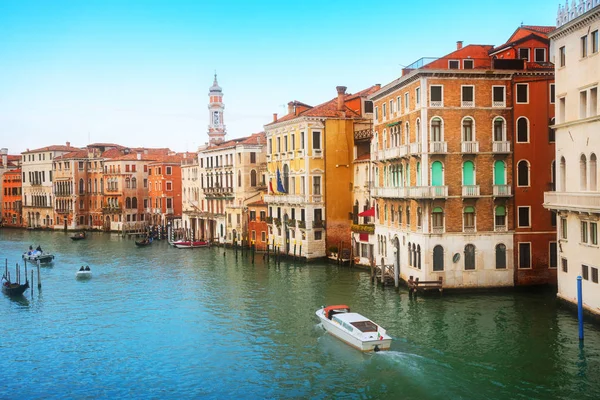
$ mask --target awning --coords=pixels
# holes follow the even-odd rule
[[[359,241],[364,242],[369,242],[369,234],[367,233],[359,233]]]
[[[373,207],[358,214],[358,216],[363,217],[374,217],[375,215],[375,208]]]
[[[398,125],[402,122],[400,121],[396,122],[395,122],[387,124],[387,127],[390,127]]]

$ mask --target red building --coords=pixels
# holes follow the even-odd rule
[[[183,158],[183,153],[178,153],[157,157],[156,161],[150,163],[148,167],[148,204],[150,223],[154,225],[165,225],[171,221],[173,226],[179,226],[174,220],[181,220],[182,216],[182,182],[181,165]],[[188,152],[187,157],[191,158],[195,155]]]
[[[15,169],[13,170],[9,170],[4,173],[2,183],[3,198],[2,217],[2,226],[13,227],[22,227],[22,192],[21,169]]]
[[[496,63],[500,63],[504,59],[508,63],[524,60],[524,68],[516,71],[513,77],[512,117],[513,131],[514,210],[513,214],[515,230],[514,245],[515,285],[556,284],[557,259],[556,226],[556,214],[541,206],[544,201],[543,192],[554,189],[555,173],[555,145],[554,130],[549,128],[554,124],[554,65],[549,62],[549,40],[547,36],[555,27],[537,26],[522,26],[516,30],[506,43],[493,49],[490,53]]]
[[[266,219],[267,213],[267,204],[262,200],[248,204],[248,230],[251,243],[255,243],[256,247],[255,249],[259,251],[266,251],[268,240],[268,227]]]

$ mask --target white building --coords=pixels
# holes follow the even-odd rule
[[[600,195],[597,168],[597,158],[600,154],[600,120],[598,104],[598,83],[600,79],[599,33],[600,29],[600,0],[575,2],[572,7],[559,7],[556,30],[550,34],[556,69],[556,147],[557,181],[556,192],[546,192],[545,197],[545,207],[559,212],[558,236],[559,267],[558,276],[558,297],[570,302],[577,303],[577,276],[583,276],[583,304],[589,311],[600,314],[600,287],[598,274],[600,267],[600,249],[598,241],[598,227],[600,216]]]

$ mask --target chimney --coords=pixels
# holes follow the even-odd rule
[[[347,87],[343,86],[337,86],[336,88],[338,96],[337,99],[337,110],[340,111],[344,111],[345,107],[344,106],[344,98]]]
[[[277,120],[278,115],[277,113],[273,113],[273,122],[276,122]]]
[[[137,160],[141,160],[142,158],[142,157],[141,153],[137,153]]]
[[[68,147],[70,147],[70,143],[68,140],[66,143],[67,148]]]
[[[294,102],[290,101],[289,103],[288,101],[288,115],[294,113]]]
[[[457,44],[456,49],[458,50],[462,49],[463,45],[463,41],[457,41],[456,44]]]
[[[6,148],[2,148],[1,150],[0,148],[0,153],[2,161],[2,166],[5,168],[7,168],[7,159],[8,149]]]

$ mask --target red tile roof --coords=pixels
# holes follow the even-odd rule
[[[267,126],[305,116],[328,118],[359,118],[362,116],[344,104],[344,112],[338,111],[337,102],[337,96],[326,102],[313,107],[296,114],[290,113],[272,122],[264,125]],[[367,96],[380,89],[378,85],[374,85],[355,94],[347,94],[343,97],[345,103],[358,97]]]
[[[547,34],[555,30],[557,28],[554,26],[543,26],[527,25],[523,25],[525,26],[521,26],[521,28],[545,34]]]
[[[79,151],[75,151],[58,156],[54,158],[56,160],[69,159],[88,158],[88,150],[77,150]]]
[[[355,161],[359,161],[370,160],[370,153],[365,153],[367,154],[364,154],[356,158]]]
[[[249,207],[266,207],[267,205],[267,203],[262,199],[259,200],[248,204],[246,205]]]
[[[80,150],[80,148],[70,146],[62,145],[52,145],[50,146],[49,146],[32,150],[28,150],[21,153],[22,154],[24,154],[36,152],[53,151],[59,151],[70,152]]]

